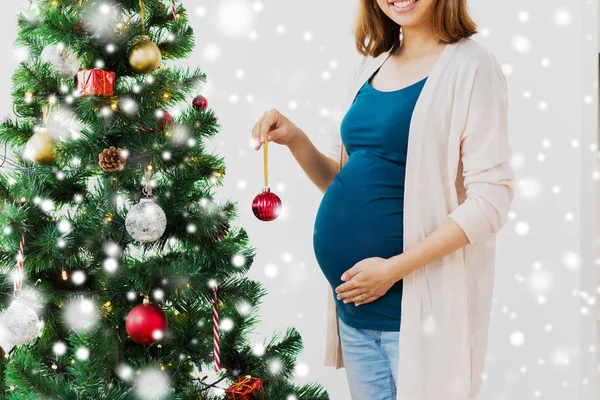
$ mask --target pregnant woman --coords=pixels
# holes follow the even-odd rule
[[[385,0],[361,0],[355,31],[357,51],[363,56],[350,84],[346,112],[339,129],[331,135],[331,145],[325,154],[317,150],[306,134],[275,108],[264,113],[251,131],[258,151],[266,140],[287,146],[307,175],[324,194],[315,220],[313,242],[317,261],[329,283],[326,366],[345,367],[352,400],[470,400],[479,393],[485,359],[494,274],[496,234],[504,224],[513,198],[513,172],[508,162],[512,152],[508,142],[507,82],[494,56],[471,37],[477,30],[468,13],[466,0],[410,0],[392,3]]]

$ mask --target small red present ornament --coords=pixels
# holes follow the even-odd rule
[[[226,395],[228,400],[256,400],[256,392],[263,389],[261,382],[259,378],[252,378],[249,374],[238,378],[226,391]]]
[[[112,96],[114,92],[115,76],[115,72],[95,68],[90,70],[80,70],[77,75],[77,95],[81,97],[89,95],[104,96]]]

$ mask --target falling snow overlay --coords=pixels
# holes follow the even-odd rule
[[[506,228],[499,234],[491,330],[482,392],[477,400],[547,400],[596,399],[599,390],[597,352],[600,345],[596,329],[598,314],[600,242],[593,213],[600,201],[591,195],[594,187],[600,189],[600,163],[594,116],[598,109],[598,72],[589,67],[598,57],[598,0],[567,2],[534,0],[527,2],[485,2],[470,0],[468,5],[479,28],[475,38],[494,53],[506,74],[509,92],[509,127],[514,154],[510,164],[515,170],[516,195]],[[274,145],[269,147],[271,185],[284,202],[282,213],[275,224],[263,224],[255,218],[249,205],[262,186],[262,154],[250,147],[250,128],[263,111],[276,107],[303,129],[320,149],[327,149],[326,131],[335,128],[342,118],[342,102],[350,73],[358,60],[350,30],[358,0],[308,0],[301,2],[237,0],[204,1],[184,0],[197,41],[192,57],[174,64],[193,67],[200,65],[210,78],[200,92],[208,97],[223,126],[214,140],[203,143],[226,159],[227,171],[217,196],[239,200],[240,214],[237,225],[245,227],[258,252],[248,276],[264,283],[269,294],[264,297],[259,314],[263,321],[250,338],[259,354],[263,337],[295,325],[303,336],[304,349],[295,368],[296,382],[320,381],[334,400],[349,399],[344,371],[323,367],[326,280],[321,275],[311,250],[312,224],[322,195],[306,177],[287,149]],[[5,116],[12,112],[11,75],[20,61],[29,57],[26,47],[12,47],[15,34],[15,15],[25,9],[26,0],[5,3],[1,18],[6,56],[2,66],[0,106]],[[121,267],[113,262],[127,250],[108,244],[99,263],[107,272]],[[135,382],[139,375],[134,365],[115,365],[115,373],[125,381]],[[82,271],[71,271],[67,279],[77,288],[93,277]],[[54,209],[53,202],[41,193],[32,201],[43,213]],[[191,137],[187,130],[173,131],[173,140],[186,147]],[[57,134],[78,138],[85,126],[56,129]],[[59,356],[70,353],[69,343],[56,342],[48,348]],[[217,376],[207,363],[198,374],[213,382]],[[232,257],[231,267],[244,269],[245,258],[241,255]],[[139,292],[123,293],[133,308],[139,301]],[[34,6],[26,10],[26,18],[34,22],[40,17]],[[251,313],[251,305],[240,300],[238,314]],[[57,221],[57,228],[68,242],[68,226]],[[436,329],[432,321],[424,321],[423,330]],[[73,194],[73,202],[85,202],[82,195]],[[166,160],[177,155],[166,151],[161,156]],[[110,107],[99,111],[110,116]],[[590,242],[598,247],[593,256]],[[111,19],[110,10],[101,19]],[[223,319],[222,331],[230,325]],[[170,113],[177,118],[177,106]]]

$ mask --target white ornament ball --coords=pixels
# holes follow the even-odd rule
[[[143,243],[156,241],[162,236],[166,228],[166,216],[161,207],[154,202],[152,198],[142,198],[139,203],[131,207],[127,214],[125,223],[126,229],[130,236],[135,240]]]
[[[46,46],[43,50],[40,57],[43,62],[50,63],[58,72],[62,78],[71,78],[76,75],[80,68],[81,64],[75,53],[68,47],[61,43],[58,44]]]
[[[0,314],[0,346],[7,354],[15,346],[22,345],[28,343],[32,340],[40,335],[41,323],[37,314],[34,310],[24,303],[18,300],[14,300],[7,309]]]

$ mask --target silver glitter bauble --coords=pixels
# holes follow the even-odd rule
[[[21,301],[15,299],[7,309],[0,314],[0,346],[7,354],[15,346],[22,345],[28,343],[35,338],[39,336],[41,328],[41,322],[36,312],[30,306]]]
[[[61,43],[47,46],[42,51],[40,58],[43,62],[50,63],[58,72],[62,78],[71,78],[76,75],[80,68],[81,64],[75,53],[68,47]]]
[[[152,198],[142,198],[139,203],[131,207],[127,214],[125,224],[127,231],[133,239],[139,242],[152,242],[158,240],[163,234],[166,228],[167,219],[164,212],[161,207],[156,204]]]

